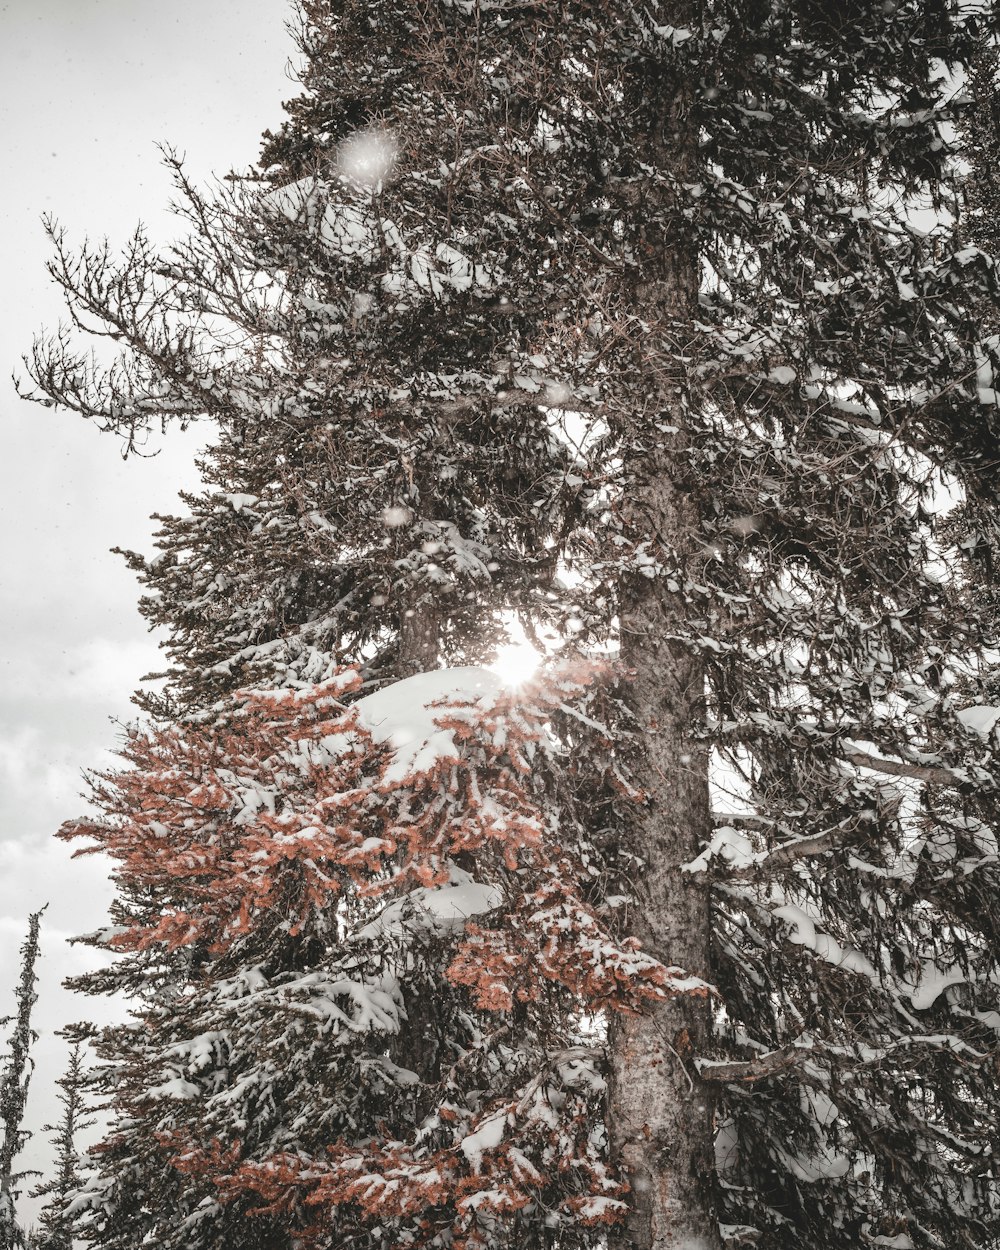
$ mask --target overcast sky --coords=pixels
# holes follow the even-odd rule
[[[0,0],[0,162],[4,184],[0,254],[0,811],[0,1017],[12,1010],[18,955],[30,911],[49,902],[43,922],[40,996],[34,1020],[42,1035],[28,1116],[34,1129],[57,1114],[50,1093],[63,1061],[62,1045],[51,1033],[69,1019],[98,1018],[98,1009],[58,989],[62,977],[86,964],[91,952],[66,946],[65,937],[100,926],[110,895],[98,860],[70,860],[70,850],[51,836],[63,821],[83,811],[81,769],[107,762],[117,734],[112,720],[131,717],[129,698],[141,675],[159,664],[156,648],[136,610],[138,586],[110,546],[150,549],[150,512],[172,510],[177,491],[194,481],[192,456],[204,432],[168,436],[158,457],[123,461],[116,441],[74,417],[25,404],[16,399],[10,379],[38,327],[55,325],[61,315],[58,294],[44,270],[47,248],[39,217],[51,211],[76,239],[104,235],[121,244],[140,219],[164,242],[176,232],[166,210],[171,190],[155,145],[165,141],[186,154],[198,180],[254,162],[262,130],[281,123],[280,102],[296,93],[285,71],[294,48],[283,26],[291,10],[277,0]],[[41,1162],[46,1142],[37,1131],[25,1162]]]

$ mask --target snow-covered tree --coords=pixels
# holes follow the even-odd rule
[[[979,3],[710,0],[640,5],[308,0],[301,8],[304,92],[265,149],[266,176],[206,199],[176,171],[192,235],[162,258],[140,237],[123,263],[60,243],[54,268],[77,318],[127,344],[121,363],[100,374],[66,337],[37,350],[32,371],[41,394],[121,431],[208,414],[220,430],[188,517],[164,519],[157,560],[131,557],[148,589],[147,618],[168,628],[173,667],[158,724],[129,741],[130,770],[98,788],[107,820],[84,828],[122,861],[120,914],[106,939],[131,953],[87,986],[132,991],[142,1020],[103,1043],[122,1116],[93,1192],[92,1241],[125,1250],[141,1232],[159,1244],[328,1245],[699,1247],[937,1250],[998,1245],[997,703],[987,682],[995,630],[970,593],[995,567],[1000,442],[993,330],[997,272],[979,216],[966,219],[960,143],[983,150],[995,18]],[[566,699],[550,741],[539,726],[548,686],[505,708],[523,739],[491,720],[496,704],[477,697],[455,790],[434,770],[396,773],[387,745],[364,740],[366,698],[412,703],[412,672],[487,659],[508,611],[569,650],[617,655],[621,685]],[[346,877],[309,851],[313,793],[353,811],[346,844],[373,820],[452,820],[447,865],[395,835]],[[551,921],[584,951],[619,952],[614,995],[558,958],[551,978],[528,899],[559,845],[569,916]],[[463,823],[510,773],[529,739],[535,748],[527,795],[549,851],[528,850],[519,821],[500,822],[514,854],[461,844]],[[493,908],[408,964],[424,890],[494,888]],[[271,1040],[291,1074],[287,1098],[243,1103],[242,1020]],[[550,1080],[540,1056],[604,1044],[609,1093],[586,1141],[575,1135],[601,1082],[589,1057],[581,1085]],[[315,776],[280,744],[328,714],[360,719],[334,732]],[[360,934],[395,978],[375,1016],[372,968],[344,967]],[[381,1083],[371,1111],[358,1078],[328,1085],[369,1060]],[[327,984],[345,985],[324,1027],[308,997]],[[376,930],[366,908],[387,890],[393,923]],[[369,684],[341,689],[345,662]],[[246,723],[246,756],[227,723]]]
[[[973,92],[972,106],[963,126],[966,142],[965,158],[969,166],[966,188],[968,225],[966,231],[970,238],[987,251],[996,254],[1000,216],[1000,100],[1000,80],[998,76],[998,50],[985,42],[969,76]]]
[[[484,668],[423,673],[361,698],[359,673],[350,669],[304,691],[240,693],[185,726],[132,733],[121,770],[94,780],[101,819],[76,822],[63,836],[91,838],[113,858],[119,894],[114,927],[94,939],[124,954],[113,968],[83,980],[90,987],[131,985],[136,1019],[101,1038],[105,1084],[119,1119],[96,1155],[97,1169],[74,1204],[84,1237],[102,1246],[451,1245],[588,1245],[592,1231],[623,1210],[622,1186],[610,1173],[599,1111],[603,1083],[593,1042],[596,1015],[678,995],[706,995],[708,986],[647,956],[599,908],[598,860],[560,756],[569,746],[550,731],[554,718],[594,727],[591,674],[566,670],[515,693]],[[397,1049],[414,987],[436,994],[426,969],[428,948],[445,960],[451,991],[433,1002],[442,1046],[431,1073],[412,1070]]]
[[[35,987],[37,982],[36,965],[40,949],[39,930],[43,908],[29,917],[28,933],[20,949],[21,960],[20,975],[15,991],[16,1013],[0,1021],[0,1026],[12,1025],[0,1074],[0,1229],[0,1250],[19,1250],[25,1246],[25,1236],[17,1217],[16,1205],[20,1185],[29,1173],[15,1171],[15,1164],[29,1133],[22,1127],[33,1063],[31,1049],[38,1037],[31,1026],[31,1013],[37,998]]]
[[[73,1042],[66,1070],[57,1082],[61,1092],[57,1097],[63,1111],[58,1124],[45,1126],[45,1131],[51,1133],[55,1149],[54,1174],[32,1190],[32,1197],[48,1199],[40,1212],[37,1229],[33,1233],[32,1250],[73,1250],[74,1234],[77,1221],[69,1207],[81,1183],[80,1163],[81,1151],[79,1135],[96,1122],[88,1115],[85,1069],[82,1052],[82,1041],[78,1038]]]
[[[419,60],[407,87],[382,45],[363,42],[377,9],[358,5],[339,31],[354,49],[340,89],[381,76],[398,107],[366,128],[328,135],[324,155],[206,198],[171,161],[191,236],[162,259],[140,235],[120,265],[101,247],[73,254],[56,228],[53,274],[68,292],[74,317],[129,342],[128,353],[109,369],[75,354],[66,336],[38,348],[32,368],[46,395],[132,437],[154,413],[183,421],[205,410],[219,433],[204,466],[207,490],[187,499],[190,517],[164,518],[157,560],[130,557],[152,592],[144,605],[151,623],[168,625],[173,671],[166,699],[146,700],[153,712],[219,715],[218,698],[245,683],[310,692],[346,659],[360,664],[368,684],[386,683],[446,661],[486,658],[504,629],[500,611],[519,611],[528,625],[566,615],[553,538],[582,486],[569,470],[572,454],[539,407],[537,338],[548,309],[524,307],[525,285],[509,260],[523,240],[516,220],[503,221],[499,238],[479,231],[484,199],[464,181],[464,150],[475,155],[490,135],[484,124],[456,113],[448,48]],[[376,1045],[385,1052],[382,1099],[362,1114],[335,1099],[323,1108],[317,1131],[340,1125],[345,1148],[367,1142],[378,1109],[410,1147],[442,1080],[465,1050],[471,1074],[496,1068],[504,1080],[468,1096],[454,1134],[505,1092],[549,1090],[551,1064],[579,1038],[579,1022],[562,1011],[543,1025],[529,1013],[512,1042],[496,1038],[501,986],[489,1010],[473,964],[446,977],[454,955],[433,927],[418,923],[408,942],[395,1016],[372,1017],[352,1033],[361,1063]],[[247,1201],[205,1207],[190,1221],[193,1179],[165,1162],[178,1156],[146,1095],[146,1075],[184,1037],[164,1025],[136,1055],[134,1030],[112,1030],[102,1043],[107,1093],[119,1112],[119,1128],[97,1154],[86,1233],[98,1244],[132,1246],[148,1236],[160,1244],[272,1244],[289,1222],[246,1217]],[[207,1010],[219,961],[195,937],[167,952],[151,947],[82,983],[89,989],[132,992],[145,1023],[170,1020],[198,984]],[[343,981],[327,915],[327,941],[275,947],[266,970],[277,983],[293,973]],[[295,1139],[281,1106],[228,1163],[262,1166]],[[597,1133],[582,1146],[600,1198],[604,1163]],[[207,1059],[206,1085],[235,1080],[222,1049]],[[597,1089],[592,1061],[573,1058],[564,1080]],[[221,1169],[199,1155],[200,1196],[213,1193]],[[455,174],[440,178],[441,153],[460,143]],[[588,1195],[585,1173],[561,1187],[580,1204]],[[204,1155],[216,1122],[188,1128]],[[323,28],[307,25],[304,46],[313,55],[324,41]],[[310,56],[325,91],[335,64]],[[473,867],[466,850],[448,870],[460,878]],[[241,1130],[233,1120],[220,1138],[230,1150]],[[110,818],[122,815],[108,791],[98,790]],[[368,1217],[372,1245],[391,1236]],[[330,894],[313,889],[302,905],[314,908]],[[491,958],[499,959],[510,934],[498,933]],[[475,1219],[504,1228],[487,1205]],[[535,1206],[531,1220],[542,1230],[546,1210]],[[548,1219],[575,1222],[574,1207]],[[250,758],[245,773],[266,767]]]
[[[172,666],[166,707],[198,706],[246,684],[321,680],[334,660],[362,661],[373,680],[397,677],[445,661],[487,657],[504,633],[497,613],[520,608],[527,621],[560,616],[556,539],[579,492],[567,446],[539,416],[538,343],[553,308],[524,235],[525,214],[505,216],[506,197],[489,194],[478,165],[490,162],[490,180],[505,176],[500,149],[490,156],[494,118],[468,115],[456,85],[465,69],[450,59],[455,33],[405,5],[338,5],[335,41],[323,6],[305,6],[301,36],[307,84],[326,128],[309,153],[273,159],[293,141],[270,141],[264,178],[237,180],[209,195],[191,184],[177,159],[168,156],[188,237],[161,256],[141,231],[119,259],[104,245],[73,249],[57,225],[49,223],[56,254],[49,271],[65,291],[74,320],[128,346],[116,363],[78,349],[66,331],[37,344],[31,369],[41,394],[135,441],[151,423],[212,418],[217,434],[202,463],[205,490],[183,498],[188,514],[162,520],[155,559],[126,553],[149,591],[141,608],[152,626],[166,626]]]
[[[151,592],[142,607],[152,626],[168,626],[172,694],[182,706],[197,705],[248,682],[320,680],[335,657],[363,658],[373,677],[422,670],[443,655],[488,654],[498,634],[490,613],[528,593],[535,563],[550,582],[553,568],[542,541],[558,515],[567,454],[506,374],[512,351],[495,349],[493,335],[519,336],[510,314],[482,308],[502,301],[485,260],[464,252],[453,227],[408,202],[409,186],[356,185],[336,164],[270,192],[253,183],[206,202],[171,158],[192,234],[167,259],[154,261],[146,241],[138,238],[119,269],[103,249],[66,253],[62,234],[53,230],[60,256],[53,268],[84,316],[96,316],[137,347],[136,361],[99,379],[75,373],[87,395],[67,394],[69,361],[61,356],[35,362],[39,375],[60,399],[129,432],[153,409],[185,418],[206,410],[219,431],[202,464],[207,490],[185,499],[188,516],[163,518],[156,559],[128,556]],[[444,305],[457,328],[442,343],[428,333]],[[164,291],[136,293],[158,271],[164,275]],[[490,333],[463,332],[490,318]]]

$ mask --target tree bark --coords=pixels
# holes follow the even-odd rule
[[[437,669],[440,650],[440,624],[439,615],[434,605],[422,603],[415,599],[412,606],[406,606],[400,613],[399,626],[398,665],[397,680]]]
[[[629,695],[640,728],[632,777],[647,799],[635,812],[630,847],[640,859],[631,931],[660,961],[711,981],[709,896],[706,875],[681,871],[712,835],[708,749],[693,737],[692,728],[704,715],[704,673],[699,659],[679,640],[691,611],[684,597],[683,579],[661,574],[653,578],[630,573],[621,584],[621,642],[623,665],[634,672]],[[614,1019],[610,1033],[609,1130],[612,1154],[631,1185],[629,1218],[608,1240],[614,1250],[722,1250],[715,1209],[713,1100],[692,1062],[706,1052],[711,1030],[711,1005],[705,997],[678,995],[648,1013]],[[696,313],[699,275],[697,250],[669,190],[660,188],[638,207],[635,228],[642,243],[643,272],[634,292],[634,311],[649,330],[642,337],[641,384],[635,391],[648,402],[624,424],[628,496],[622,503],[626,534],[670,570],[689,569],[701,558],[698,507],[686,484],[685,396],[676,356]],[[698,135],[690,116],[691,87],[682,61],[674,67],[648,66],[636,85],[637,117],[651,119],[644,159],[682,183],[693,179]],[[660,5],[662,19],[680,27],[694,21],[689,4]]]
[[[707,749],[690,735],[692,726],[703,713],[703,676],[699,662],[670,637],[685,609],[682,594],[665,592],[661,581],[643,581],[628,588],[622,619],[624,663],[635,672],[631,693],[643,740],[633,776],[648,798],[637,814],[633,845],[644,864],[634,889],[636,899],[632,932],[660,961],[711,981],[709,896],[705,874],[683,873],[682,868],[711,836]],[[711,1006],[707,999],[684,994],[645,1014],[618,1018],[612,1024],[610,1042],[609,1122],[612,1151],[632,1187],[631,1214],[624,1230],[611,1238],[612,1250],[714,1250],[721,1246],[714,1206],[713,1100],[693,1066],[694,1057],[706,1054],[711,1030]],[[669,467],[658,458],[641,493],[659,532],[679,539],[693,531],[691,508],[671,478]]]

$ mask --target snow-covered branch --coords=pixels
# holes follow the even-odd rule
[[[850,764],[888,775],[918,780],[931,784],[955,786],[968,784],[970,778],[961,770],[939,765],[930,765],[884,758],[849,744],[843,755]]]
[[[754,1083],[805,1061],[811,1053],[810,1049],[794,1044],[789,1045],[746,1061],[726,1060],[717,1061],[701,1059],[695,1060],[695,1068],[703,1081]]]

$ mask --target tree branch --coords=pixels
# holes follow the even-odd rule
[[[748,1061],[720,1061],[699,1059],[695,1061],[695,1068],[703,1081],[754,1083],[795,1065],[808,1057],[810,1050],[793,1043],[778,1050],[767,1053]]]
[[[853,765],[889,775],[914,779],[934,784],[956,785],[968,780],[959,771],[942,766],[923,765],[897,760],[887,759],[873,755],[856,747],[848,746],[842,758]]]
[[[854,821],[842,821],[837,825],[815,834],[795,836],[792,830],[780,822],[751,814],[737,814],[713,813],[713,823],[717,826],[729,825],[749,829],[761,833],[773,833],[777,831],[788,834],[788,841],[779,844],[767,852],[761,852],[751,867],[727,869],[726,877],[747,877],[774,865],[783,865],[812,855],[821,854],[839,845],[841,838],[851,832]]]

